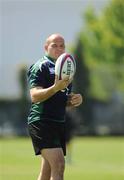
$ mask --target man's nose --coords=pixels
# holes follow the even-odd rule
[[[63,48],[62,47],[58,47],[57,50],[62,51],[63,51]]]

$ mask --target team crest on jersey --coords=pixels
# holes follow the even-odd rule
[[[49,68],[50,74],[55,74],[55,68],[54,67],[51,67]]]

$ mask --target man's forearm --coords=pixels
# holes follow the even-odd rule
[[[41,102],[46,100],[52,96],[57,92],[57,90],[54,84],[53,86],[52,86],[48,88],[37,87],[33,88],[30,90],[31,98],[32,102],[37,103],[37,102]]]
[[[32,102],[37,103],[37,102],[41,102],[46,100],[52,96],[57,92],[60,90],[64,89],[69,85],[70,81],[68,77],[66,78],[65,78],[61,80],[55,79],[55,83],[50,87],[49,88],[37,87],[32,88],[30,91],[31,98]]]

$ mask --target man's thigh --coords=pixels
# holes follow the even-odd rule
[[[46,160],[47,158],[47,160],[49,163],[51,167],[56,167],[60,164],[64,166],[65,162],[64,156],[62,148],[47,148],[49,149],[44,149],[41,151],[42,155]]]

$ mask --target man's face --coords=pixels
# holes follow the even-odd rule
[[[47,45],[46,44],[45,49],[47,53],[47,55],[54,59],[57,59],[61,54],[65,52],[65,46],[64,39],[60,37],[56,37],[56,38],[51,39]]]

